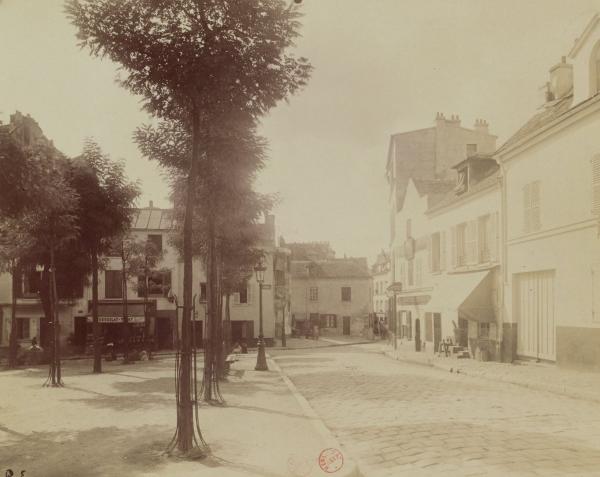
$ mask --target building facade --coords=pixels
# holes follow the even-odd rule
[[[392,279],[387,291],[390,326],[396,346],[400,343],[419,351],[433,352],[439,350],[441,341],[448,340],[486,358],[500,355],[496,332],[499,315],[495,310],[491,298],[498,259],[490,250],[496,250],[499,188],[497,163],[489,156],[494,150],[496,137],[490,134],[486,121],[477,120],[473,130],[460,127],[460,121],[454,116],[449,120],[438,114],[435,127],[392,136],[387,171],[390,188],[391,234],[390,250]],[[490,337],[489,328],[494,342],[493,346],[485,342]]]
[[[545,106],[495,153],[503,173],[502,204],[505,299],[504,304],[513,339],[513,353],[517,357],[555,362],[562,366],[600,368],[600,241],[598,237],[598,222],[600,211],[600,45],[600,15],[595,15],[566,57],[551,68]]]
[[[372,290],[370,273],[365,258],[334,258],[321,260],[291,260],[292,273],[291,300],[293,326],[296,334],[309,334],[316,325],[319,329],[321,335],[345,335],[362,336],[369,327],[369,316],[372,311]]]
[[[372,281],[373,297],[372,301],[373,305],[373,313],[375,313],[380,322],[387,323],[387,313],[388,303],[387,289],[391,282],[391,264],[389,254],[382,250],[378,255],[376,260],[371,269]]]

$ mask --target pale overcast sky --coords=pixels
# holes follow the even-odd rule
[[[308,57],[316,68],[308,88],[266,117],[261,131],[270,140],[270,161],[259,182],[260,191],[279,193],[282,201],[275,211],[278,233],[290,241],[329,241],[339,256],[347,255],[372,257],[388,243],[387,189],[384,172],[390,133],[432,126],[436,111],[460,115],[464,125],[470,128],[477,117],[489,120],[491,131],[499,136],[499,145],[541,106],[541,87],[546,82],[548,69],[565,55],[594,13],[600,10],[599,0],[304,0],[303,38],[298,42],[298,52]],[[157,167],[141,158],[130,137],[135,127],[147,120],[136,98],[115,84],[116,65],[96,59],[77,48],[74,33],[63,14],[62,0],[1,0],[0,5],[0,119],[5,122],[15,110],[32,115],[61,151],[69,155],[79,154],[84,137],[93,135],[111,156],[126,159],[129,177],[143,181],[142,206],[152,199],[156,205],[168,207],[168,190]]]

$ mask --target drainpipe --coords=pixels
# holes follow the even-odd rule
[[[501,172],[500,177],[501,191],[500,220],[501,232],[500,237],[501,243],[499,248],[500,252],[501,276],[501,297],[499,305],[500,311],[500,321],[502,325],[500,330],[501,348],[504,341],[504,326],[505,320],[508,314],[506,311],[506,301],[505,296],[508,285],[508,248],[507,241],[508,237],[507,228],[507,201],[506,178],[506,167],[501,159],[499,162]],[[510,361],[512,362],[514,358],[512,351],[513,348],[512,337],[511,338]]]

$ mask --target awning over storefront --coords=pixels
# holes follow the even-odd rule
[[[402,294],[398,294],[396,300],[397,300],[397,304],[402,305],[411,306],[417,306],[427,304],[430,300],[431,296],[427,294],[408,294],[404,295]]]
[[[427,305],[426,310],[434,312],[455,311],[463,318],[476,321],[485,322],[494,321],[494,312],[491,298],[492,273],[488,270],[475,272],[461,273],[446,275],[434,290],[432,299]]]

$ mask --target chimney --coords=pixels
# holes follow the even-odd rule
[[[560,63],[557,64],[550,69],[550,79],[547,100],[554,100],[562,98],[571,92],[573,85],[573,67],[565,61],[567,57],[563,56]]]
[[[482,119],[476,119],[474,126],[474,130],[479,133],[485,134],[489,134],[489,125],[487,121]]]
[[[153,207],[153,202],[151,199],[149,202],[149,208],[152,209]]]
[[[461,123],[461,121],[459,115],[451,115],[451,119],[447,121],[447,122],[453,126],[458,127],[460,127]]]
[[[438,112],[436,115],[435,121],[436,127],[442,127],[444,126],[446,121],[445,117],[443,113]]]

